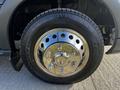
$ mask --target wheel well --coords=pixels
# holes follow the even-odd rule
[[[13,14],[12,18],[10,22],[9,29],[9,35],[10,45],[12,50],[16,50],[15,41],[19,41],[21,38],[22,33],[26,25],[36,16],[40,13],[53,8],[59,8],[57,7],[65,8],[69,8],[77,10],[87,15],[100,27],[102,34],[103,35],[105,44],[107,45],[111,43],[111,36],[110,38],[113,29],[115,29],[115,26],[113,18],[111,14],[105,5],[100,2],[101,1],[95,0],[51,0],[51,2],[48,0],[28,0],[26,1],[20,5],[18,7]]]

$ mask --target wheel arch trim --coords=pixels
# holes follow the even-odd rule
[[[119,47],[120,43],[120,10],[119,12],[120,6],[120,0],[102,0],[102,3],[107,7],[111,14],[113,18],[115,25],[115,30],[116,28],[115,33],[115,38],[114,42],[112,46],[106,53],[108,54],[120,52],[120,45]]]
[[[9,39],[9,27],[12,16],[18,6],[26,0],[5,0],[5,1],[1,8],[0,9],[0,20],[3,22],[0,22],[0,42],[3,42],[0,44],[0,48],[3,49],[9,49],[10,50],[11,49]]]

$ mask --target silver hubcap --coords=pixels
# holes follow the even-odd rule
[[[48,74],[57,77],[66,77],[71,76],[81,71],[86,65],[88,61],[89,57],[89,48],[87,43],[85,39],[78,33],[73,30],[64,28],[58,28],[51,30],[42,35],[38,40],[35,45],[34,51],[34,55],[36,63],[40,69],[41,69]]]

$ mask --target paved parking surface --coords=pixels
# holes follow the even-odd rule
[[[0,58],[0,90],[120,90],[120,54],[116,54],[114,55],[105,55],[102,62],[100,66],[94,74],[87,79],[79,83],[78,83],[71,85],[52,85],[39,80],[33,76],[27,71],[25,67],[19,72],[14,71],[9,62],[9,61],[4,58]]]

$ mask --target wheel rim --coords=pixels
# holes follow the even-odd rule
[[[35,45],[34,52],[34,58],[36,63],[38,67],[48,74],[53,76],[56,77],[66,77],[74,75],[82,70],[86,65],[88,61],[89,57],[89,49],[87,41],[83,38],[83,36],[73,30],[65,28],[58,28],[51,30],[42,35],[37,41]]]

